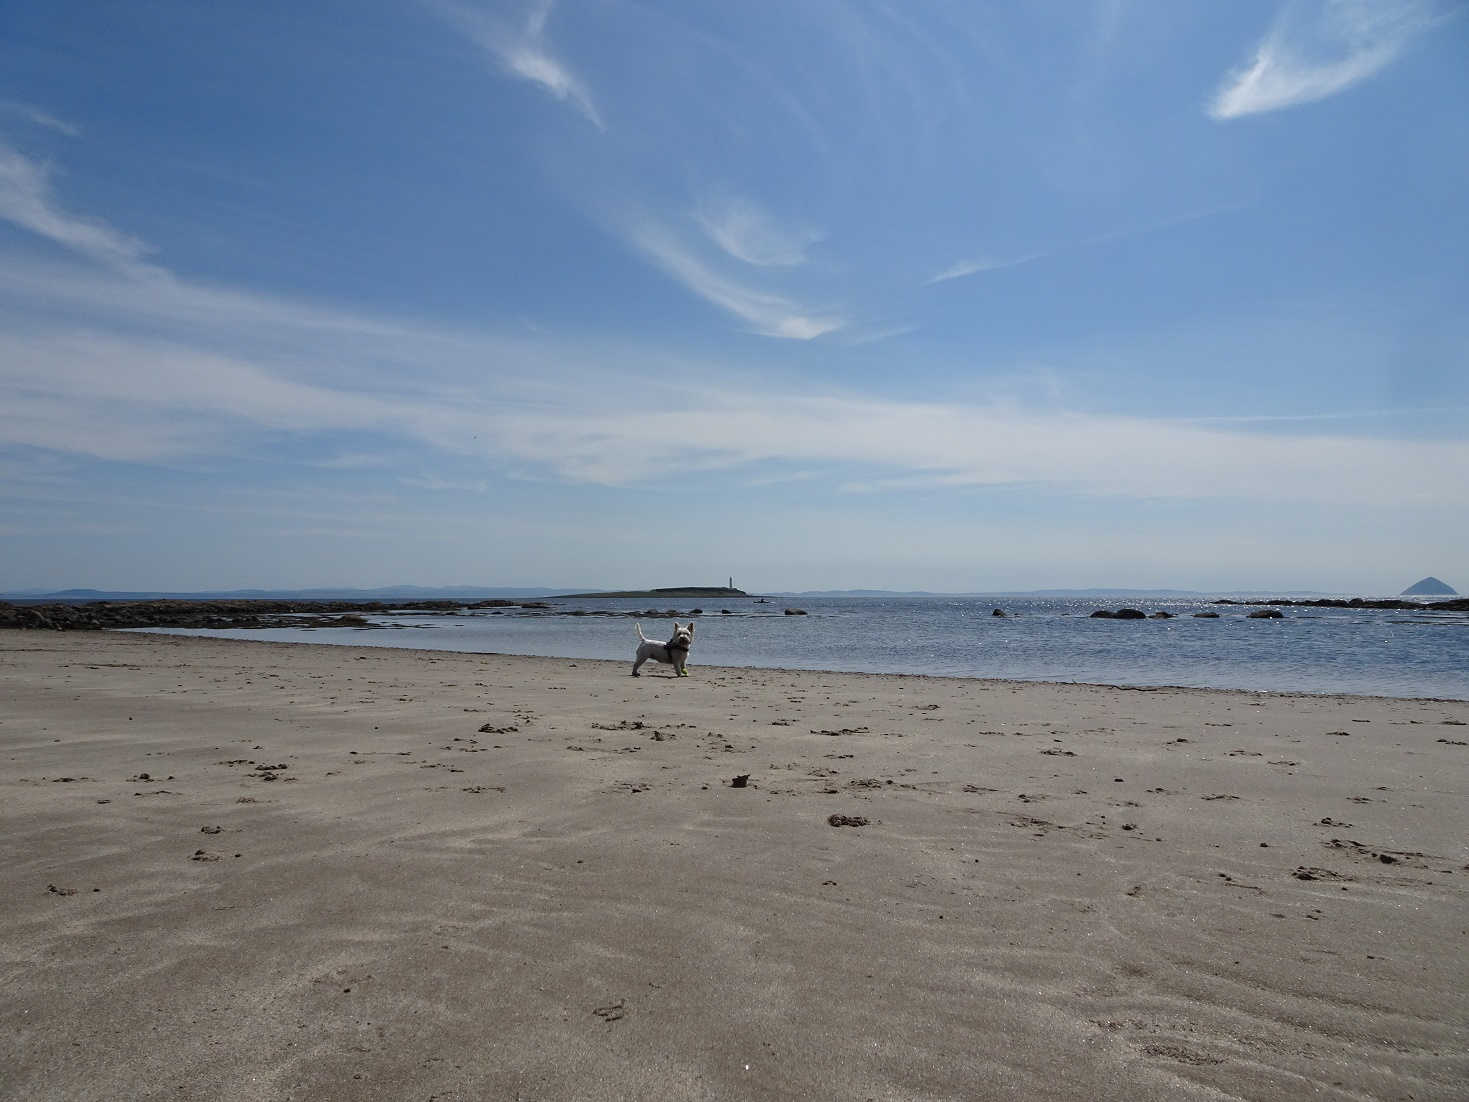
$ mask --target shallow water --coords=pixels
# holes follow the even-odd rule
[[[777,667],[1152,686],[1169,685],[1259,690],[1469,699],[1469,614],[1282,606],[1284,620],[1250,620],[1248,606],[1215,606],[1210,599],[1115,601],[986,597],[772,598],[769,604],[726,598],[699,617],[690,665]],[[667,638],[671,617],[625,614],[649,608],[646,600],[551,601],[551,610],[476,610],[449,616],[411,613],[369,618],[384,628],[176,630],[169,633],[254,639],[626,660],[631,664],[637,622],[649,638]],[[1174,612],[1174,620],[1115,621],[1090,619],[1093,609],[1120,605]],[[1219,611],[1220,619],[1193,619],[1192,612]],[[807,610],[807,616],[784,616],[787,604]],[[677,607],[686,615],[695,605],[687,601]],[[573,610],[618,615],[572,615]]]

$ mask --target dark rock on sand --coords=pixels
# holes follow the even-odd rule
[[[369,628],[381,626],[373,624],[360,614],[350,613],[334,617],[324,617],[313,622],[301,625],[310,628]]]

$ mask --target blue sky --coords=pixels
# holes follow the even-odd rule
[[[1395,591],[1429,572],[1469,591],[1469,10],[1434,1],[978,3],[394,0],[124,4],[13,0],[0,14],[0,587],[184,588],[384,584],[630,586],[735,582],[752,590],[863,587],[975,591],[1099,585]]]

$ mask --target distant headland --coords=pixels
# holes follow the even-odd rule
[[[751,595],[741,589],[730,587],[711,587],[683,586],[637,590],[615,591],[601,591],[561,594],[554,595],[559,599],[622,599],[747,597]]]

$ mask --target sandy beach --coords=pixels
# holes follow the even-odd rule
[[[1469,702],[1062,685],[702,667],[695,647],[689,678],[607,662],[78,632],[0,631],[1,1097],[45,1099],[1463,1099],[1469,1092]]]

